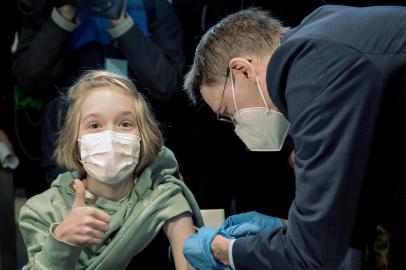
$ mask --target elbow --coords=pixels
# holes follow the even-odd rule
[[[143,91],[146,95],[146,97],[151,97],[156,100],[160,103],[162,104],[166,104],[170,101],[174,94],[174,93],[175,92],[168,88],[169,89],[164,89],[160,90],[160,89],[153,87],[155,88],[144,88],[144,91]]]
[[[165,104],[169,102],[172,98],[174,96],[175,90],[172,88],[166,88],[168,89],[163,89],[163,91],[158,91],[156,98],[163,104]]]
[[[183,74],[183,65],[184,67],[183,61],[179,60],[171,63],[166,70],[166,74],[162,74],[156,77],[157,78],[161,77],[161,80],[157,80],[154,82],[152,82],[156,90],[157,95],[157,99],[164,104],[169,102],[175,95],[176,91],[180,90],[182,86]],[[155,71],[158,72],[160,71]]]
[[[352,249],[334,246],[322,249],[320,245],[302,245],[298,246],[289,241],[289,247],[286,251],[290,256],[290,265],[292,269],[310,269],[314,270],[337,269],[352,269],[356,258],[353,256]],[[361,260],[363,256],[359,256]]]
[[[360,267],[361,265],[362,259],[362,255],[361,251],[357,251],[354,249],[350,248],[344,253],[340,253],[343,255],[338,255],[338,254],[329,260],[324,262],[324,266],[319,269],[351,269],[353,268],[355,264],[359,264]]]
[[[313,256],[309,254],[305,257],[309,258],[313,258],[312,259],[304,260],[300,260],[299,264],[306,267],[303,267],[303,269],[326,270],[324,269],[352,269],[354,262],[355,262],[350,250],[346,254],[340,255],[338,255],[338,252],[335,254],[331,256],[327,256],[323,257],[319,256]],[[308,262],[303,262],[306,261]]]
[[[164,104],[168,103],[172,99],[180,85],[180,78],[172,78],[165,83],[165,82],[161,81],[152,82],[151,84],[150,95],[157,99],[160,103]]]

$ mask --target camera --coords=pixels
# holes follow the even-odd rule
[[[31,15],[40,11],[43,7],[47,5],[51,5],[57,7],[57,8],[67,4],[75,6],[78,11],[85,13],[88,15],[108,18],[111,19],[118,19],[120,16],[124,6],[126,0],[18,0],[17,2],[19,8],[24,14]]]
[[[79,10],[89,15],[109,18],[110,19],[118,19],[123,9],[124,3],[125,5],[125,0],[53,0],[55,6],[58,7],[68,4],[75,6]]]

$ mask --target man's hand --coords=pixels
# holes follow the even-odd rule
[[[99,244],[103,241],[104,234],[109,230],[109,223],[111,220],[111,216],[100,210],[93,207],[85,206],[85,194],[86,190],[82,182],[76,179],[75,181],[76,197],[73,203],[70,214],[65,217],[62,223],[55,228],[54,234],[59,240],[83,247]]]
[[[213,240],[211,244],[211,250],[213,255],[215,259],[225,265],[230,265],[229,257],[228,255],[229,249],[228,251],[229,245],[231,240],[221,235],[216,235]]]
[[[206,227],[202,227],[194,234],[187,239],[183,247],[183,252],[185,257],[192,266],[199,270],[200,269],[204,270],[209,269],[218,269],[220,270],[225,269],[229,269],[229,266],[224,265],[217,262],[214,258],[212,252],[212,242],[215,238],[219,230],[212,228]],[[216,253],[217,251],[217,243],[215,246]]]
[[[275,217],[269,216],[264,215],[254,211],[244,213],[228,217],[220,228],[220,231],[225,232],[225,234],[231,237],[236,238],[258,234],[278,228],[284,225],[283,220]]]

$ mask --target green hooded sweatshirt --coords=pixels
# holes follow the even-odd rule
[[[78,172],[67,172],[60,175],[52,184],[50,189],[28,200],[21,209],[19,219],[19,226],[27,249],[29,261],[22,270],[31,269],[67,270],[72,269],[125,269],[131,259],[148,245],[162,228],[166,221],[183,213],[188,212],[192,213],[195,225],[203,226],[201,214],[193,195],[183,182],[174,177],[178,171],[178,164],[172,152],[168,148],[163,147],[156,159],[151,165],[144,169],[140,176],[136,179],[132,191],[122,200],[115,202],[102,197],[86,198],[86,204],[97,208],[109,214],[112,218],[102,244],[83,248],[75,245],[58,240],[52,233],[54,228],[63,221],[64,217],[68,215],[75,198],[75,191],[72,187],[74,179],[78,177]]]

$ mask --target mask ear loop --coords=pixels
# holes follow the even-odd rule
[[[267,104],[261,87],[259,83],[258,76],[256,76],[256,80],[257,88],[259,92],[263,102],[264,102],[265,107],[269,112],[269,108]],[[232,71],[230,69],[231,76],[231,80],[233,89],[234,89],[233,79],[232,75]],[[235,94],[233,90],[233,94],[235,106],[238,112],[237,107],[235,99]],[[246,62],[247,64],[251,64],[251,62],[245,59],[240,59]]]
[[[259,83],[258,76],[256,76],[256,81],[257,87],[261,96],[262,99],[267,110],[269,111],[269,108],[266,102],[262,89]]]

